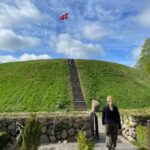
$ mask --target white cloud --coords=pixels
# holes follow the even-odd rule
[[[30,54],[24,53],[26,54],[21,55],[20,57],[16,57],[9,55],[0,55],[0,63],[12,62],[21,61],[34,60],[47,59],[51,59],[52,57],[47,54],[40,55]]]
[[[26,36],[17,35],[17,34],[10,30],[6,29],[1,29],[0,32],[0,50],[11,51],[22,49],[29,47],[34,47],[40,44],[41,43],[39,39],[34,37]]]
[[[94,22],[95,23],[88,22],[90,23],[86,23],[83,28],[82,31],[84,37],[92,40],[96,40],[100,39],[105,36],[109,34],[108,29],[106,32],[106,30],[100,23]]]
[[[148,27],[149,29],[150,25],[150,8],[148,8],[143,11],[137,16],[133,18],[135,20],[143,26],[146,27]]]
[[[10,62],[14,62],[17,61],[17,58],[13,56],[9,55],[3,55],[5,56],[1,55],[0,56],[0,63]]]
[[[29,22],[29,23],[33,23],[42,19],[42,15],[38,9],[37,9],[35,5],[28,0],[22,0],[20,1],[20,0],[13,3],[17,5],[12,5],[2,2],[0,2],[0,27],[7,27],[13,25],[19,25]]]
[[[82,41],[72,38],[69,34],[59,34],[58,37],[53,38],[51,41],[52,43],[56,43],[53,46],[56,50],[57,53],[65,55],[66,57],[75,58],[84,58],[82,59],[90,58],[95,55],[100,55],[104,54],[104,51],[102,47],[98,44],[87,43],[83,43]]]
[[[135,60],[138,60],[140,56],[142,48],[141,46],[140,46],[136,48],[132,51],[132,55]]]
[[[46,59],[51,59],[52,57],[47,54],[40,55],[30,54],[26,54],[28,53],[24,54],[21,56],[20,56],[18,60],[20,61],[33,60]]]

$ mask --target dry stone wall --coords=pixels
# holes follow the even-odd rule
[[[78,114],[55,113],[48,115],[50,114],[43,114],[42,116],[38,115],[37,119],[43,127],[42,126],[41,134],[40,143],[50,143],[62,141],[66,140],[69,141],[76,141],[77,139],[77,134],[79,130],[83,130],[85,131],[88,138],[91,138],[92,136],[91,128],[90,123],[90,118],[89,114],[80,112],[80,115]],[[5,116],[1,115],[0,120],[0,131],[5,131],[9,133],[10,137],[14,139],[17,135],[17,124],[25,125],[25,123],[27,119],[29,116],[29,114],[27,115],[12,116],[6,115]]]
[[[130,115],[122,114],[121,113],[121,118],[122,130],[122,134],[128,141],[132,142],[137,140],[136,129],[137,126],[140,125],[146,125],[146,121],[148,120],[141,120],[137,118],[139,117]]]

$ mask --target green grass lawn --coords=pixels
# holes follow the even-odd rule
[[[0,112],[11,112],[34,111],[55,111],[61,109],[66,109],[66,105],[71,105],[72,108],[70,89],[69,74],[67,61],[66,60],[62,60],[58,59],[60,60],[47,60],[20,62],[12,63],[0,64]]]
[[[76,60],[76,64],[77,64],[81,82],[82,84],[88,105],[90,106],[91,102],[92,99],[96,99],[100,101],[100,105],[103,106],[105,105],[106,98],[109,94],[110,95],[114,96],[116,104],[120,106],[120,108],[124,108],[122,109],[129,108],[144,108],[142,107],[150,108],[150,76],[144,72],[140,70],[122,65],[114,63],[94,60]]]
[[[48,112],[55,111],[65,111],[67,106],[70,105],[71,111],[73,108],[73,104],[71,91],[70,80],[68,65],[67,60],[63,59],[54,59],[50,60],[42,60],[10,63],[0,64],[0,112],[7,112],[48,111]],[[114,95],[117,105],[124,109],[127,108],[150,108],[150,77],[145,73],[139,70],[118,64],[105,62],[101,61],[91,60],[76,60],[82,85],[87,102],[90,108],[91,99],[95,99],[99,100],[102,106],[105,104],[105,100],[108,95]]]

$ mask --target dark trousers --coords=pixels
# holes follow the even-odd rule
[[[118,126],[115,124],[106,124],[105,126],[106,140],[106,144],[107,146],[111,146],[116,147],[117,140],[118,136]]]

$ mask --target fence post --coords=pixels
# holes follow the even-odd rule
[[[150,150],[150,120],[147,120],[148,130],[148,150]]]

